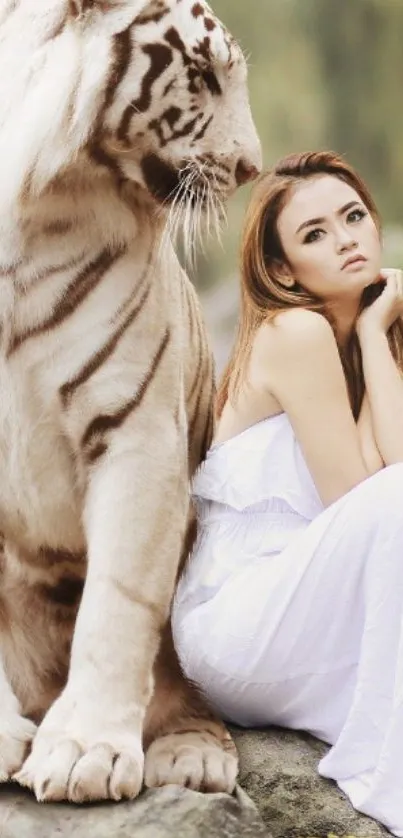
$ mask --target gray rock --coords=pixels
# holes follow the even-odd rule
[[[273,728],[265,731],[251,731],[234,728],[232,732],[240,753],[240,781],[243,788],[237,787],[234,796],[201,794],[173,786],[143,793],[135,803],[107,804],[81,807],[61,804],[37,804],[32,796],[15,786],[0,787],[0,838],[327,838],[331,835],[342,838],[381,838],[390,834],[374,821],[358,814],[333,782],[319,778],[316,765],[328,747],[308,735]]]
[[[5,786],[0,789],[0,838],[270,838],[254,806],[242,789],[237,788],[234,796],[202,794],[172,786],[158,790],[145,792],[134,803],[105,804],[81,807],[65,804],[37,804],[32,795],[12,786]]]
[[[374,821],[357,813],[335,783],[320,777],[317,773],[317,765],[328,746],[307,735],[273,728],[265,731],[232,730],[240,755],[240,783],[257,805],[264,821],[274,838],[325,838],[329,835],[359,838],[381,838],[391,834]]]

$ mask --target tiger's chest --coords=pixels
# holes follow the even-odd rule
[[[45,389],[42,383],[29,367],[25,370],[19,365],[12,365],[1,355],[0,367],[0,529],[26,549],[37,549],[43,545],[63,546],[67,549],[77,550],[83,547],[83,537],[81,523],[81,503],[76,478],[73,458],[61,425],[57,402],[54,395]]]

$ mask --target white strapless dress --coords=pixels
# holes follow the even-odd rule
[[[224,718],[244,726],[278,725],[307,731],[333,745],[319,765],[320,775],[336,780],[355,808],[382,822],[394,835],[403,838],[403,773],[400,761],[403,744],[403,464],[385,468],[324,510],[286,413],[263,420],[232,439],[212,447],[192,483],[198,514],[199,536],[175,597],[172,620],[175,642],[185,673],[200,685],[216,711]]]

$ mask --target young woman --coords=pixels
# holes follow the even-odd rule
[[[383,822],[396,836],[403,836],[403,775],[401,764],[403,737],[403,284],[401,271],[381,269],[382,248],[379,220],[372,198],[356,173],[339,157],[326,151],[287,157],[258,181],[246,217],[242,253],[242,305],[238,338],[218,394],[218,427],[215,441],[193,483],[199,522],[198,540],[178,590],[173,613],[174,636],[186,674],[198,683],[221,716],[247,727],[274,724],[308,731],[333,745],[318,767],[321,775],[335,779],[357,809]]]

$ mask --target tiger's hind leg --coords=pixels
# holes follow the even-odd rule
[[[233,740],[223,724],[212,714],[197,688],[184,678],[173,644],[170,624],[166,629],[155,667],[155,685],[154,694],[147,714],[144,734],[145,756],[145,786],[157,787],[169,784],[175,784],[206,792],[233,792],[238,769],[237,751]]]
[[[235,785],[238,767],[238,758],[234,742],[222,722],[214,716],[196,687],[184,678],[173,643],[170,622],[166,627],[154,669],[154,692],[147,712],[144,731],[145,765],[145,785],[152,787],[173,783],[203,791],[231,793]],[[188,360],[186,396],[186,410],[188,421],[188,462],[190,479],[204,457],[212,439],[214,422],[213,409],[214,384],[213,363],[197,293],[183,273],[182,277],[186,311],[185,321],[189,326],[189,344],[185,356]],[[191,551],[196,535],[196,523],[194,513],[191,509],[179,570],[179,575]]]
[[[20,704],[8,679],[3,661],[6,642],[11,633],[11,615],[5,604],[4,592],[0,590],[0,783],[5,783],[12,779],[15,772],[19,770],[27,754],[27,751],[36,732],[36,725],[21,714]],[[4,573],[5,561],[3,536],[0,536],[0,546],[1,584],[4,580]]]
[[[37,569],[23,555],[15,545],[5,541],[0,533],[0,782],[9,782],[21,768],[30,750],[30,745],[36,734],[37,724],[60,688],[61,667],[60,656],[64,647],[63,639],[66,623],[61,630],[59,625],[54,626],[49,619],[49,609],[42,593],[46,586],[37,583]]]
[[[0,783],[8,782],[21,767],[27,754],[27,751],[36,732],[36,725],[31,721],[20,714],[19,703],[8,682],[2,663],[0,661]]]

